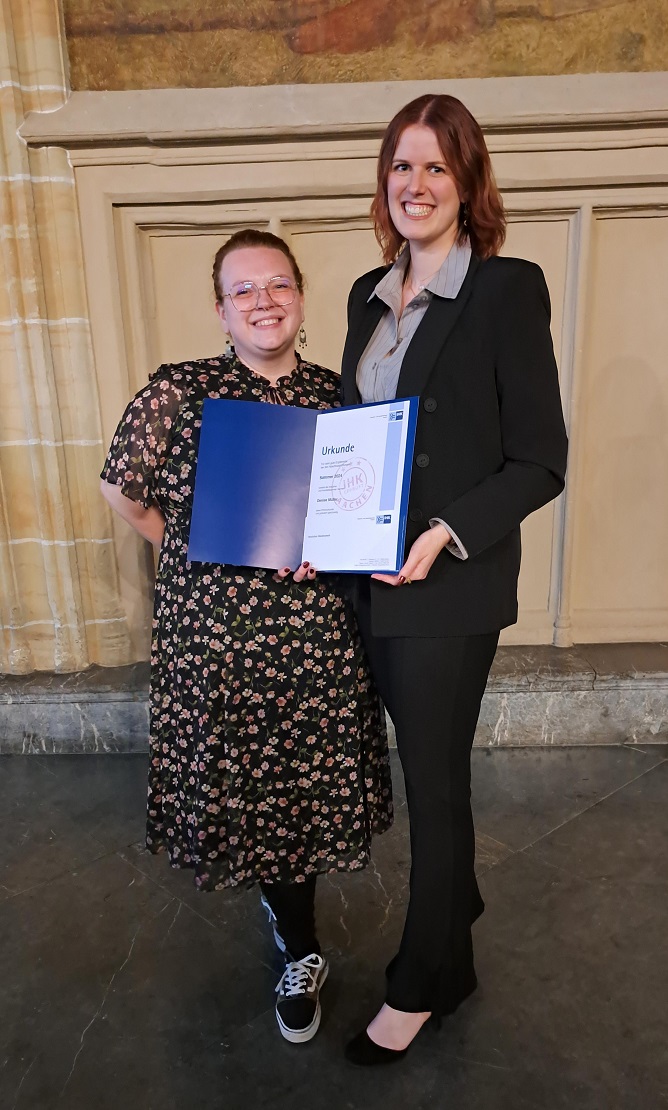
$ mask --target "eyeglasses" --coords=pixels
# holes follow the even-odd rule
[[[259,303],[260,292],[265,289],[273,304],[280,306],[286,306],[294,301],[297,293],[297,285],[287,277],[277,276],[270,279],[265,285],[259,286],[251,281],[242,281],[234,284],[224,296],[229,298],[236,309],[241,312],[249,312],[256,308]]]

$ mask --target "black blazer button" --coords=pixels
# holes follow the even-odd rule
[[[428,454],[422,453],[416,457],[415,461],[417,466],[421,468],[426,468],[429,464],[430,460]]]
[[[412,521],[417,522],[421,521],[423,517],[423,513],[419,508],[409,509],[409,519]]]
[[[431,413],[437,409],[438,405],[436,398],[430,397],[424,398],[423,407],[425,411]]]

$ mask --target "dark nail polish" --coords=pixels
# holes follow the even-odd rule
[[[305,569],[308,569],[310,565],[308,561],[306,561],[302,563],[302,567]]]
[[[406,579],[405,578],[403,575],[400,575],[398,580],[401,585],[405,584]]]

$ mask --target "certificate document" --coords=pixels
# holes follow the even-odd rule
[[[409,485],[415,434],[417,398],[359,406],[319,414],[317,421],[303,547],[303,557],[318,569],[392,573],[398,571],[403,563]]]
[[[369,573],[398,571],[403,563],[408,498],[419,399],[413,398],[325,411],[268,404],[208,398],[204,403],[188,554],[189,560],[278,569],[307,560],[320,571]]]

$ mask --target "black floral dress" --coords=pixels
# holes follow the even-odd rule
[[[190,562],[186,558],[203,400],[211,396],[327,409],[338,405],[339,378],[329,370],[299,360],[295,371],[273,385],[231,355],[161,367],[126,409],[114,438],[101,476],[143,507],[158,505],[166,520],[157,576],[151,662],[150,739],[147,845],[152,852],[167,850],[173,867],[194,867],[196,885],[204,891],[261,881],[300,881],[317,872],[359,870],[368,863],[371,835],[387,829],[392,821],[391,786],[384,719],[341,576],[323,575],[310,582],[275,579],[272,570]]]

